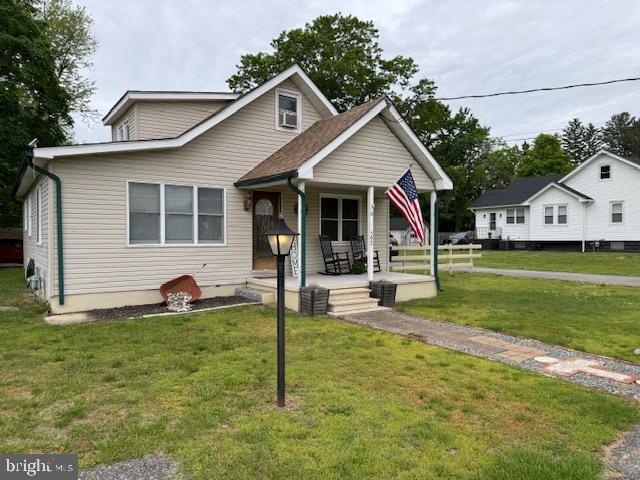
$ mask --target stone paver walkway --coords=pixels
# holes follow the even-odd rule
[[[543,271],[479,267],[474,267],[472,272],[495,274],[509,276],[531,278],[563,280],[599,284],[636,287],[640,289],[640,276],[632,276],[612,275],[548,271]]]
[[[512,336],[475,328],[424,319],[407,315],[391,310],[348,315],[342,316],[343,320],[402,335],[409,336],[423,342],[525,368],[538,373],[563,379],[578,384],[622,396],[635,401],[640,401],[640,385],[635,381],[640,381],[640,366],[635,364],[546,344],[540,341]]]

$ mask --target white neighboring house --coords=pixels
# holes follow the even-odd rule
[[[419,242],[408,221],[405,217],[389,217],[389,233],[397,240],[399,245],[404,246],[419,245]],[[429,239],[429,226],[425,221],[425,238]]]
[[[547,246],[576,246],[583,250],[597,246],[601,249],[640,251],[640,160],[621,157],[602,149],[569,173],[516,179],[507,188],[486,192],[470,206],[475,215],[476,234],[478,239],[498,239],[515,241],[515,248],[543,248]]]

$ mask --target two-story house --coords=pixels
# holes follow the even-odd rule
[[[516,248],[561,248],[617,250],[640,251],[640,160],[621,157],[603,149],[586,160],[569,173],[516,179],[507,188],[486,192],[473,203],[471,209],[475,215],[476,235],[478,239],[499,239],[513,241]]]
[[[88,309],[160,302],[158,287],[170,278],[191,273],[206,261],[207,266],[196,278],[208,296],[230,295],[240,286],[253,285],[263,288],[275,288],[273,277],[274,261],[263,233],[279,215],[299,234],[299,269],[288,268],[287,306],[298,309],[298,288],[312,282],[321,283],[330,277],[315,275],[324,269],[318,235],[329,235],[335,251],[349,251],[349,240],[360,233],[379,253],[382,272],[375,273],[376,278],[394,278],[400,300],[435,295],[433,277],[388,272],[389,204],[384,193],[411,164],[418,191],[435,193],[453,188],[449,178],[386,97],[377,98],[340,114],[300,67],[295,65],[246,93],[128,91],[105,116],[104,124],[112,129],[112,142],[31,149],[24,159],[15,184],[14,195],[24,199],[25,264],[33,261],[38,292],[54,312],[82,311]],[[374,275],[371,265],[367,274],[333,281],[331,288],[367,288]]]

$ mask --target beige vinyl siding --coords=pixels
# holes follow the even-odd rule
[[[387,188],[395,182],[404,172],[409,165],[413,164],[412,171],[418,190],[433,190],[433,185],[430,179],[411,154],[379,116],[372,120],[343,144],[321,161],[314,168],[314,182],[320,182],[382,187]]]
[[[117,122],[113,124],[111,131],[112,137],[112,141],[117,141],[117,130],[122,124],[127,123],[129,127],[129,140],[135,140],[139,139],[138,135],[137,126],[136,105],[132,105],[122,116]]]
[[[359,196],[360,206],[360,234],[367,236],[367,217],[366,212],[367,194],[366,190],[351,190],[324,188],[320,189],[315,186],[308,185],[306,194],[308,207],[306,228],[307,236],[306,249],[307,266],[306,270],[309,275],[324,271],[324,264],[319,243],[320,225],[320,199],[323,194],[332,195],[344,195],[350,197]],[[374,250],[378,250],[382,271],[388,270],[388,231],[389,204],[382,189],[375,191],[374,226]],[[285,220],[292,230],[297,231],[297,211],[295,207],[297,196],[292,191],[284,192],[283,212]],[[347,252],[352,260],[351,247],[349,243],[335,242],[333,246],[335,252]],[[290,273],[290,264],[287,262],[287,272]]]
[[[210,130],[181,148],[172,150],[86,157],[55,160],[55,172],[62,178],[66,289],[67,294],[110,292],[155,289],[163,282],[178,275],[191,273],[206,261],[211,265],[196,278],[201,285],[218,285],[243,283],[252,270],[252,211],[245,211],[243,205],[247,192],[234,188],[233,183],[257,164],[293,138],[296,134],[275,130],[275,93],[271,90]],[[207,246],[127,247],[126,181],[152,181],[226,188],[226,246]],[[306,129],[321,117],[303,94],[302,99],[302,128]],[[299,91],[291,82],[283,82],[286,88]]]
[[[227,101],[143,101],[138,103],[138,139],[170,138],[177,136],[200,122],[222,108],[230,102]]]
[[[31,198],[31,236],[27,230],[23,230],[24,252],[24,261],[25,269],[29,259],[34,259],[36,275],[42,277],[43,285],[41,295],[44,299],[51,290],[48,285],[49,281],[49,200],[50,183],[46,177],[40,176],[22,200],[27,204]],[[41,212],[42,218],[41,223],[42,229],[41,242],[37,243],[37,204],[36,197],[38,187],[41,192]]]

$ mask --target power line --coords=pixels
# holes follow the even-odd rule
[[[587,87],[605,85],[626,82],[639,81],[640,77],[633,77],[631,78],[627,78],[611,80],[601,82],[597,82],[576,84],[554,87],[547,87],[524,90],[516,91],[509,91],[486,94],[471,95],[467,95],[451,97],[441,97],[435,98],[435,100],[446,101],[463,99],[484,98],[501,96],[525,94],[537,92],[562,90],[583,87]]]

